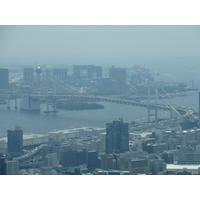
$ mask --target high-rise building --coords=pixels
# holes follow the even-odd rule
[[[6,175],[6,163],[7,157],[0,157],[0,175]]]
[[[7,175],[19,175],[19,161],[15,160],[9,160],[11,161],[7,161]]]
[[[117,68],[113,67],[109,69],[109,77],[111,80],[122,81],[126,83],[126,68]]]
[[[54,68],[53,71],[53,76],[57,78],[59,80],[55,80],[58,81],[58,83],[65,83],[66,85],[67,81],[67,68]]]
[[[73,65],[73,75],[74,77],[79,79],[84,77],[87,78],[102,77],[102,68],[101,66],[87,65]]]
[[[61,165],[64,167],[76,166],[78,165],[77,158],[77,151],[74,151],[71,150],[67,151],[62,151],[61,154]]]
[[[113,152],[117,153],[121,153],[125,152],[129,150],[129,138],[128,123],[123,123],[123,119],[119,119],[119,120],[114,121],[111,123],[106,123],[106,153],[109,154]]]
[[[99,162],[98,157],[98,152],[96,151],[88,151],[86,155],[86,164],[88,168],[93,168],[98,167]]]
[[[52,167],[53,167],[53,168],[58,166],[59,164],[58,160],[58,156],[57,153],[51,153],[46,156],[47,160],[46,159],[47,163],[46,162],[47,166]]]
[[[14,130],[8,130],[7,133],[7,142],[8,148],[7,146],[8,154],[9,154],[14,157],[19,156],[23,153],[23,131],[20,126],[16,126]]]
[[[9,76],[8,69],[0,69],[0,89],[7,89],[9,85]]]
[[[26,85],[33,86],[34,82],[34,72],[33,68],[24,68],[23,73],[23,79],[24,85]]]

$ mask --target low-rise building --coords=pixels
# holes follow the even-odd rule
[[[7,175],[19,175],[19,162],[16,160],[9,160],[11,161],[7,161]]]

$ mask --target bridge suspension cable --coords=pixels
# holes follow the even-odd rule
[[[165,94],[178,106],[180,106],[169,94],[165,91],[163,87],[162,88],[160,84],[157,85],[165,92]]]
[[[163,94],[162,96],[154,86],[151,81],[150,83],[151,85],[154,89],[162,98],[167,104],[167,105],[171,105],[170,106],[177,114],[182,115],[167,101],[163,96]],[[172,99],[170,96],[169,97]],[[179,106],[178,103],[177,105]],[[162,89],[162,88],[161,87],[161,89]],[[165,91],[164,90],[164,92],[165,92]]]
[[[68,89],[69,90],[77,94],[81,94],[82,93],[78,90],[68,85],[59,79],[55,76],[51,76],[51,78],[49,77],[48,76],[49,80],[50,80],[56,84],[58,86],[66,90]],[[87,93],[83,92],[81,92],[85,94]]]

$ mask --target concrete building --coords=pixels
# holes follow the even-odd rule
[[[47,144],[49,141],[49,137],[48,135],[38,134],[27,133],[23,133],[23,147],[36,146],[43,144]],[[8,138],[6,137],[4,137],[0,139],[0,149],[5,150],[6,150],[8,146],[7,143]]]
[[[184,164],[186,165],[182,164],[180,165],[174,164],[167,164],[166,169],[167,173],[168,172],[167,174],[171,174],[175,175],[179,173],[180,172],[186,171],[188,172],[192,172],[194,174],[199,174],[200,172],[200,165],[198,164],[193,165],[191,164],[188,165]]]
[[[128,151],[129,151],[129,136],[128,123],[123,123],[123,119],[119,119],[119,120],[114,121],[111,123],[106,123],[106,153],[109,154],[113,152],[113,151],[117,153],[122,153]]]
[[[23,152],[23,131],[20,126],[16,126],[14,130],[8,130],[7,133],[7,139],[8,143],[6,144],[8,144],[7,148],[8,154],[9,154],[14,157],[20,156]]]
[[[117,162],[113,155],[112,154],[108,155],[110,154],[104,154],[100,156],[101,158],[100,162],[101,166],[100,165],[101,169],[106,170],[116,170],[117,168]]]
[[[129,171],[125,171],[113,170],[105,171],[107,170],[97,170],[95,173],[95,175],[129,175]]]
[[[7,175],[19,175],[19,162],[16,160],[10,160],[12,161],[7,161]]]
[[[54,68],[53,71],[53,76],[55,77],[61,82],[66,84],[67,82],[67,68]]]
[[[117,68],[113,67],[109,69],[109,77],[111,80],[122,81],[126,83],[126,68]]]
[[[187,147],[181,147],[180,150],[176,151],[175,155],[174,156],[178,159],[174,160],[177,161],[179,163],[194,163],[192,162],[200,163],[200,152]]]
[[[126,171],[130,171],[130,175],[134,175],[143,174],[149,175],[150,174],[150,170],[149,161],[148,159],[131,159],[123,158],[119,158],[118,164],[119,166],[118,170]]]
[[[32,68],[27,68],[25,67],[23,71],[23,84],[26,85],[33,86],[34,84],[34,69]]]
[[[97,168],[99,166],[98,153],[97,151],[87,151],[86,156],[86,162],[87,168]]]
[[[46,156],[47,160],[45,161],[48,163],[46,163],[48,167],[53,167],[54,168],[58,166],[59,164],[58,160],[58,156],[57,153],[51,153]]]
[[[160,173],[161,172],[165,171],[166,169],[167,164],[165,163],[163,159],[154,159],[150,160],[150,170],[151,174],[156,175]]]
[[[0,89],[7,89],[9,86],[9,74],[8,69],[0,69]]]
[[[54,167],[41,167],[39,170],[39,175],[58,175],[57,171],[52,168]]]
[[[61,154],[61,165],[64,167],[76,166],[78,165],[77,156],[77,151],[74,151],[71,150],[67,151],[62,151]]]
[[[0,157],[0,175],[6,175],[6,167],[7,157]]]
[[[102,68],[101,66],[87,65],[73,65],[73,74],[74,78],[78,79],[83,78],[87,78],[102,77]]]
[[[161,153],[165,150],[168,150],[168,144],[166,143],[149,144],[147,144],[143,143],[143,151],[147,151],[149,154],[154,153]]]

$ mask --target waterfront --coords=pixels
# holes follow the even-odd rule
[[[82,126],[95,127],[105,127],[106,122],[111,122],[119,118],[123,118],[124,122],[130,123],[134,121],[138,123],[145,122],[147,121],[147,109],[138,107],[124,105],[104,102],[98,102],[103,105],[104,105],[104,109],[94,110],[71,111],[67,110],[59,110],[59,113],[52,114],[54,113],[47,114],[43,113],[46,108],[46,104],[41,104],[41,112],[23,112],[19,110],[14,110],[14,101],[11,101],[11,109],[7,110],[7,104],[0,105],[0,116],[1,120],[0,124],[1,128],[0,137],[6,136],[8,129],[12,129],[16,126],[21,126],[25,133],[27,132],[31,132],[35,134],[40,134],[43,130],[62,129],[66,129],[72,127]],[[168,99],[164,100],[158,100],[158,103],[169,104],[176,106],[175,102],[180,106],[190,107],[196,111],[198,111],[198,93],[192,93],[187,96],[173,98],[173,100]],[[159,118],[164,118],[169,117],[169,113],[165,111],[159,111]],[[20,101],[18,99],[18,107]]]

